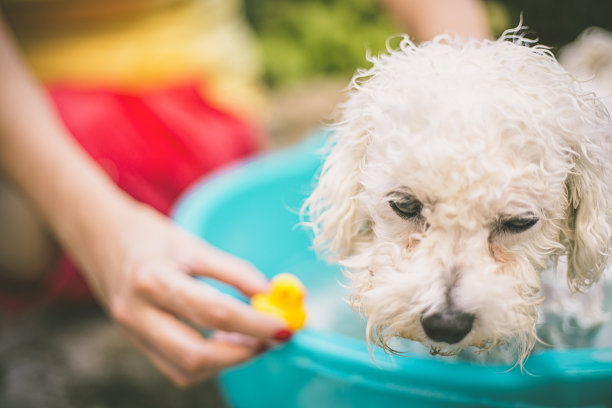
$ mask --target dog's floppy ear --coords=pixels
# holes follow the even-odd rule
[[[316,187],[306,202],[303,209],[309,218],[307,222],[315,234],[314,243],[315,248],[322,250],[333,259],[338,259],[351,254],[357,242],[366,240],[372,233],[366,213],[359,206],[359,195],[363,190],[361,179],[362,168],[365,164],[367,148],[369,144],[369,133],[367,127],[362,124],[349,121],[344,121],[335,126],[334,131],[328,143],[329,152],[319,176]]]
[[[566,182],[566,187],[568,195],[567,237],[568,263],[568,282],[573,289],[580,291],[586,289],[600,278],[609,261],[611,234],[610,222],[612,218],[612,175],[610,169],[610,162],[612,155],[606,147],[597,144],[587,138],[575,150],[577,154],[574,168]]]

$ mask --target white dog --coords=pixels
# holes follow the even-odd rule
[[[524,360],[536,342],[537,307],[542,301],[540,273],[547,265],[556,264],[559,257],[567,257],[567,282],[574,291],[584,291],[600,279],[610,256],[612,201],[611,143],[612,127],[609,114],[594,94],[583,91],[579,83],[558,64],[549,49],[521,36],[520,29],[513,29],[496,41],[460,40],[447,34],[417,47],[405,36],[397,48],[370,60],[372,68],[359,71],[351,83],[351,89],[333,133],[329,152],[315,189],[304,206],[315,235],[315,247],[323,249],[347,270],[353,289],[351,304],[368,318],[367,339],[392,352],[391,339],[396,336],[415,340],[429,347],[433,354],[452,355],[471,345],[484,350],[509,341],[517,346],[519,362]]]

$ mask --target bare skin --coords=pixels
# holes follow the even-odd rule
[[[216,249],[183,231],[164,216],[134,200],[119,189],[71,138],[52,110],[45,96],[21,59],[6,28],[3,24],[0,30],[0,166],[32,205],[30,212],[44,222],[64,249],[73,257],[100,302],[123,328],[126,333],[160,370],[179,386],[185,386],[214,375],[219,370],[251,358],[280,331],[286,328],[284,323],[257,313],[247,306],[192,278],[196,275],[213,277],[236,287],[249,296],[267,289],[267,280],[251,265]],[[181,318],[197,326],[244,334],[244,342],[204,338]],[[44,231],[33,228],[32,237]],[[50,250],[41,244],[41,253]]]
[[[53,238],[34,209],[19,190],[8,181],[0,178],[0,224],[2,228],[0,235],[0,276],[22,283],[27,283],[38,281],[52,266],[57,258],[59,251]]]
[[[446,32],[453,32],[462,37],[471,37],[479,39],[491,38],[492,34],[488,25],[483,4],[477,0],[381,0],[401,27],[414,36],[417,42],[430,40],[436,35]]]

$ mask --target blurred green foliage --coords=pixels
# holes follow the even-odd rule
[[[387,39],[401,30],[391,20],[376,0],[245,0],[247,17],[258,35],[265,71],[265,80],[270,86],[279,87],[307,78],[330,75],[350,75],[357,67],[366,66],[366,51],[376,54],[383,50]],[[497,36],[506,28],[517,26],[521,12],[524,18],[524,23],[541,43],[557,48],[575,39],[585,28],[596,25],[612,31],[612,0],[484,0],[492,29]]]
[[[367,48],[376,54],[384,49],[386,39],[398,31],[376,1],[370,0],[246,0],[247,16],[258,35],[264,62],[266,82],[273,86],[282,86],[309,77],[326,75],[351,74],[356,68],[365,64],[365,56]]]

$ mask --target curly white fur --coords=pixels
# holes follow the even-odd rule
[[[590,27],[583,32],[575,41],[560,50],[559,60],[562,65],[580,81],[584,84],[585,88],[596,92],[609,111],[612,111],[612,33],[597,27]]]
[[[607,264],[610,252],[612,203],[610,156],[612,129],[609,114],[593,93],[586,92],[557,62],[549,49],[521,36],[520,29],[507,31],[498,41],[462,40],[445,34],[417,47],[406,37],[401,37],[399,46],[369,60],[373,67],[356,72],[329,145],[330,150],[314,190],[303,207],[315,236],[314,245],[345,267],[353,285],[352,305],[368,317],[367,338],[391,352],[390,339],[396,335],[424,343],[436,354],[453,354],[470,345],[484,350],[512,340],[517,345],[519,362],[526,357],[536,341],[537,304],[541,303],[539,274],[549,260],[568,255],[567,279],[573,290],[582,291],[598,280]],[[446,341],[426,333],[423,319],[433,314],[455,316],[453,312],[474,318],[464,337]],[[408,199],[422,205],[416,216],[404,217],[390,203]],[[537,220],[534,226],[520,231],[509,229],[504,220],[525,218],[525,214]]]

